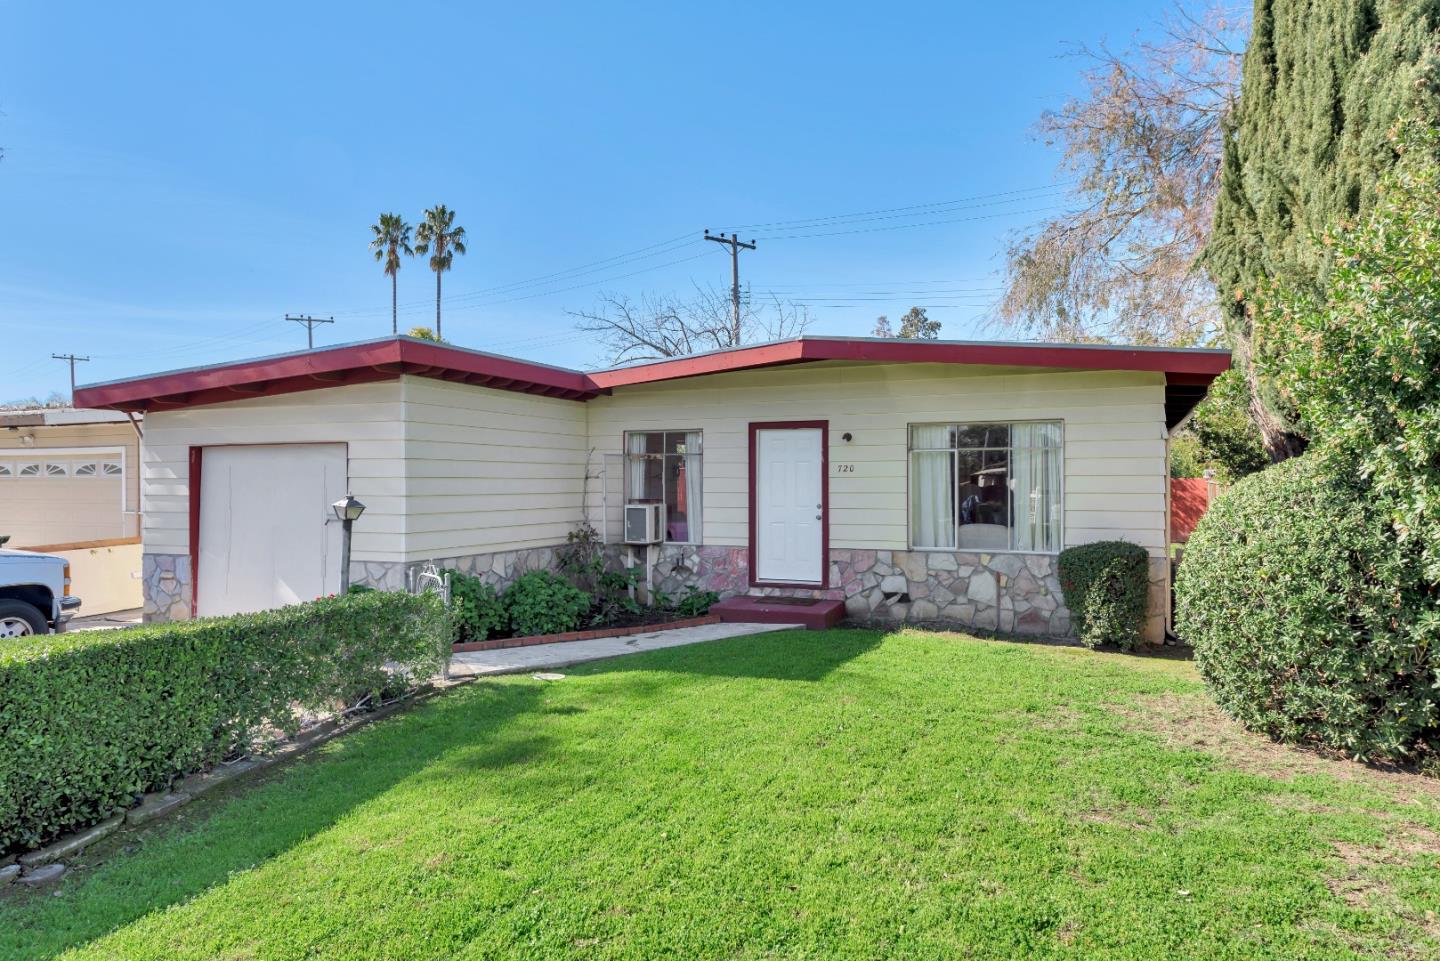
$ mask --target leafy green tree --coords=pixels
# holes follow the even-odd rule
[[[406,335],[413,338],[435,342],[443,342],[439,336],[431,328],[423,326],[417,326],[411,328]]]
[[[942,326],[941,322],[928,318],[925,307],[912,307],[901,319],[898,329],[894,328],[885,315],[878,316],[871,331],[871,336],[879,338],[912,339],[924,339],[931,340],[937,338]]]
[[[942,326],[941,322],[928,318],[925,307],[912,307],[902,318],[895,336],[899,339],[921,339],[932,340],[937,338]]]
[[[441,314],[441,278],[443,273],[450,270],[456,253],[464,255],[466,251],[466,233],[464,228],[454,225],[455,212],[441,204],[424,211],[423,220],[415,229],[415,239],[414,252],[419,255],[429,254],[429,266],[436,274],[436,312],[435,339],[442,339]]]
[[[1262,342],[1251,323],[1256,301],[1269,284],[1320,291],[1331,256],[1315,241],[1330,225],[1363,216],[1375,205],[1375,187],[1397,158],[1387,136],[1399,117],[1440,118],[1440,58],[1436,55],[1440,0],[1256,0],[1238,105],[1227,128],[1214,226],[1202,259],[1220,291],[1228,337],[1252,387],[1252,412],[1273,458],[1291,456],[1304,448],[1303,428],[1275,382],[1262,375],[1267,355],[1284,351],[1288,344]]]
[[[1319,445],[1335,473],[1356,472],[1369,483],[1369,495],[1388,516],[1402,544],[1417,551],[1429,579],[1440,585],[1440,368],[1440,168],[1440,133],[1418,124],[1407,124],[1394,143],[1400,162],[1381,184],[1373,210],[1360,226],[1338,229],[1327,241],[1336,262],[1320,291],[1303,284],[1261,304],[1255,315],[1256,336],[1294,346],[1268,360],[1265,371],[1293,401],[1301,423]]]
[[[397,276],[401,265],[400,255],[413,256],[414,252],[411,246],[411,227],[399,214],[382,212],[377,223],[371,226],[373,237],[370,243],[376,261],[384,263],[383,272],[392,279],[392,334],[398,332]]]
[[[1233,368],[1216,379],[1205,398],[1196,408],[1186,427],[1176,433],[1171,443],[1171,475],[1177,477],[1201,477],[1206,470],[1213,471],[1215,479],[1223,484],[1230,484],[1262,469],[1270,463],[1261,435],[1249,414],[1249,392],[1242,372]]]

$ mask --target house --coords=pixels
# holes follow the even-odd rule
[[[500,585],[527,568],[548,565],[577,524],[588,520],[618,546],[622,506],[629,501],[659,504],[661,545],[634,552],[656,586],[670,593],[690,584],[722,592],[842,598],[850,614],[873,619],[943,619],[979,629],[1065,635],[1071,627],[1054,566],[1063,546],[1119,538],[1143,545],[1152,556],[1150,637],[1159,638],[1168,612],[1168,435],[1230,363],[1228,352],[1087,345],[1017,344],[806,337],[586,373],[401,336],[87,386],[76,393],[80,404],[146,415],[143,476],[146,611],[152,620],[271,607],[337,590],[340,533],[328,506],[350,490],[368,509],[355,527],[350,574],[356,582],[401,589],[427,560],[479,573]]]
[[[10,537],[6,546],[57,554],[71,562],[72,586],[84,603],[83,614],[107,613],[141,607],[141,563],[139,456],[139,416],[113,410],[43,407],[0,410],[0,534]]]

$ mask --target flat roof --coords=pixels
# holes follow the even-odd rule
[[[343,385],[390,380],[406,374],[583,402],[622,387],[728,372],[827,361],[891,363],[930,363],[1079,370],[1152,371],[1166,375],[1167,421],[1173,426],[1202,398],[1211,381],[1230,366],[1230,353],[1226,350],[1115,345],[806,336],[586,372],[404,336],[398,336],[164,372],[81,386],[74,394],[78,406],[135,412],[173,409]]]
[[[102,423],[125,423],[130,419],[122,410],[62,407],[47,407],[43,408],[22,408],[0,409],[0,428],[11,427],[79,425]]]

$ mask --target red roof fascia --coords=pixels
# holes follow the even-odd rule
[[[74,401],[79,406],[137,411],[173,409],[336,386],[388,380],[408,374],[576,400],[585,400],[601,392],[581,373],[526,363],[518,360],[455,350],[440,345],[396,339],[183,371],[78,389]]]
[[[746,347],[587,374],[403,337],[182,371],[81,388],[75,392],[76,406],[134,411],[165,410],[342,385],[393,379],[403,374],[582,401],[617,387],[713,374],[828,360],[900,363],[935,363],[1077,369],[1154,371],[1165,373],[1169,384],[1203,387],[1230,366],[1229,353],[1181,350],[1150,350],[1111,346],[924,342],[807,338]]]
[[[803,339],[736,349],[593,373],[589,376],[597,386],[609,388],[724,372],[826,360],[961,364],[1079,369],[1151,371],[1198,378],[1204,384],[1231,366],[1229,353],[1180,350],[1150,350],[1108,346],[1059,346],[1035,344],[972,344],[830,339]]]

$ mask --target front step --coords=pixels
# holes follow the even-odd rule
[[[833,627],[845,617],[845,604],[841,600],[735,595],[719,602],[710,608],[710,615],[718,615],[723,622],[736,622],[794,624],[815,630]]]

